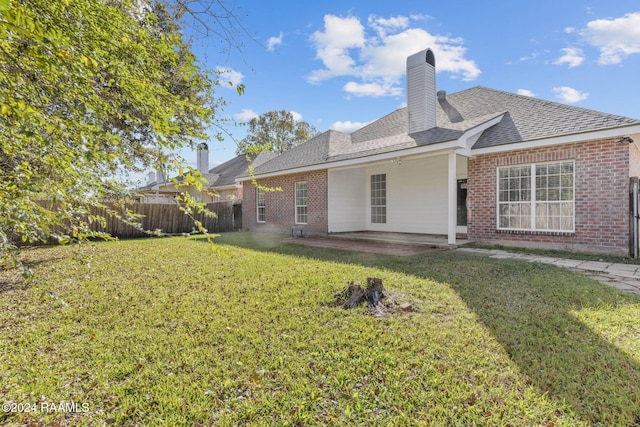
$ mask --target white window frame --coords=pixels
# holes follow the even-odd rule
[[[498,230],[511,231],[548,232],[575,233],[575,204],[576,194],[575,189],[576,173],[574,160],[555,161],[498,167],[496,173],[496,225]],[[530,183],[529,194],[529,200],[501,201],[500,170],[530,167],[529,179]],[[559,186],[550,188],[548,182],[546,188],[538,188],[538,179],[537,173],[538,169],[547,168],[551,165],[559,165],[561,171],[566,164],[571,164],[571,186],[562,186],[562,171],[559,176]],[[520,205],[527,208],[530,227],[523,227],[501,226],[501,206],[510,206]],[[559,215],[551,215],[537,216],[538,212],[553,206],[557,206],[556,211]],[[559,195],[557,199],[548,200],[548,190],[557,190]],[[538,200],[538,190],[547,192],[547,200]],[[562,228],[563,218],[570,218],[571,227]],[[570,189],[571,199],[562,199],[562,190],[568,191]],[[558,227],[549,226],[549,222],[555,219],[560,223]],[[562,210],[570,207],[571,215],[562,215]],[[542,183],[542,178],[548,180],[549,174],[539,176]],[[511,188],[503,189],[501,190],[510,192]],[[541,225],[546,223],[547,226]]]
[[[386,173],[374,174],[370,176],[370,218],[371,224],[387,224],[387,214],[386,177]],[[380,185],[382,182],[383,186]]]
[[[264,189],[258,188],[256,190],[256,219],[258,223],[266,223],[266,193]]]
[[[295,182],[294,192],[295,216],[295,224],[307,224],[307,210],[308,192],[307,181],[301,181],[299,182]]]

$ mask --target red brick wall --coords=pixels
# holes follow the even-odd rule
[[[628,144],[617,143],[612,140],[599,140],[560,146],[481,155],[468,159],[468,235],[470,239],[502,244],[566,249],[597,252],[627,253],[629,233],[628,216],[628,187],[630,167],[630,150]],[[575,233],[497,231],[496,177],[497,167],[561,160],[575,160]]]
[[[630,177],[640,177],[640,150],[636,144],[637,143],[629,144],[630,156]]]
[[[243,228],[258,231],[273,231],[291,233],[291,228],[295,223],[295,182],[307,181],[307,223],[304,227],[307,234],[326,234],[328,230],[327,181],[327,170],[321,170],[304,173],[280,176],[259,180],[259,184],[272,188],[280,187],[282,191],[269,191],[265,193],[266,223],[257,223],[256,202],[256,188],[249,182],[245,181],[243,188],[244,197],[242,207]]]
[[[218,189],[214,190],[217,196],[218,197],[214,197],[214,201],[223,201],[238,200],[242,200],[243,188],[238,188],[236,189]]]

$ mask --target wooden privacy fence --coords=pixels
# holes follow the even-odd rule
[[[96,223],[92,224],[92,230],[97,231],[103,231],[120,238],[142,237],[150,235],[141,230],[151,231],[160,230],[165,234],[172,234],[189,233],[193,231],[195,226],[191,217],[180,210],[179,205],[169,204],[151,204],[138,203],[125,206],[135,213],[144,217],[140,219],[142,230],[124,223],[117,218],[110,217],[104,209],[96,209],[94,214],[100,215],[106,218],[106,227]],[[228,202],[207,203],[207,210],[216,213],[216,217],[207,217],[203,214],[194,215],[195,219],[199,220],[210,233],[233,231],[241,228],[241,205]],[[123,208],[112,207],[119,212],[123,212]]]

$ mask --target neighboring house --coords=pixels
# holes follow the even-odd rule
[[[255,168],[255,179],[264,187],[280,187],[283,191],[264,191],[255,187],[248,177],[244,177],[243,227],[247,229],[291,232],[293,226],[304,227],[305,233],[322,235],[359,231],[404,232],[446,236],[449,244],[455,244],[460,233],[466,234],[468,239],[487,243],[617,253],[627,253],[630,233],[629,206],[629,177],[640,175],[640,120],[633,119],[481,87],[477,87],[451,94],[435,90],[435,58],[428,48],[407,58],[407,107],[398,110],[350,134],[330,130]]]
[[[243,199],[243,184],[237,181],[239,177],[247,176],[250,165],[254,168],[275,157],[275,153],[260,153],[258,154],[242,154],[209,170],[209,174],[214,176],[210,182],[210,188],[216,193],[212,201],[228,201],[230,200],[239,201]]]
[[[207,145],[203,143],[198,146],[197,157],[197,169],[207,180],[203,192],[199,192],[195,188],[178,186],[171,180],[167,181],[161,171],[149,173],[149,179],[146,185],[138,190],[143,196],[140,201],[144,203],[174,203],[175,196],[186,191],[198,200],[209,203],[223,201],[229,201],[240,202],[243,197],[243,185],[235,180],[240,177],[247,175],[249,166],[256,167],[276,156],[271,153],[264,153],[247,155],[243,154],[236,157],[211,169],[207,166],[209,154]],[[178,176],[178,181],[183,180]]]

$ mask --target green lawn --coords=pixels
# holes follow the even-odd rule
[[[314,248],[280,242],[275,235],[232,233],[216,238],[217,252],[201,239],[183,237],[101,243],[82,247],[58,247],[23,251],[23,258],[37,274],[31,283],[21,283],[6,274],[0,288],[0,403],[35,405],[36,412],[0,412],[0,424],[5,425],[358,425],[513,426],[640,425],[640,298],[601,285],[581,275],[546,265],[492,259],[439,250],[412,257],[398,257]],[[365,308],[348,311],[332,306],[333,296],[351,281],[364,282],[367,276],[379,276],[397,303],[412,302],[415,311],[380,319],[370,316]],[[77,405],[75,413],[49,409],[61,402]]]

